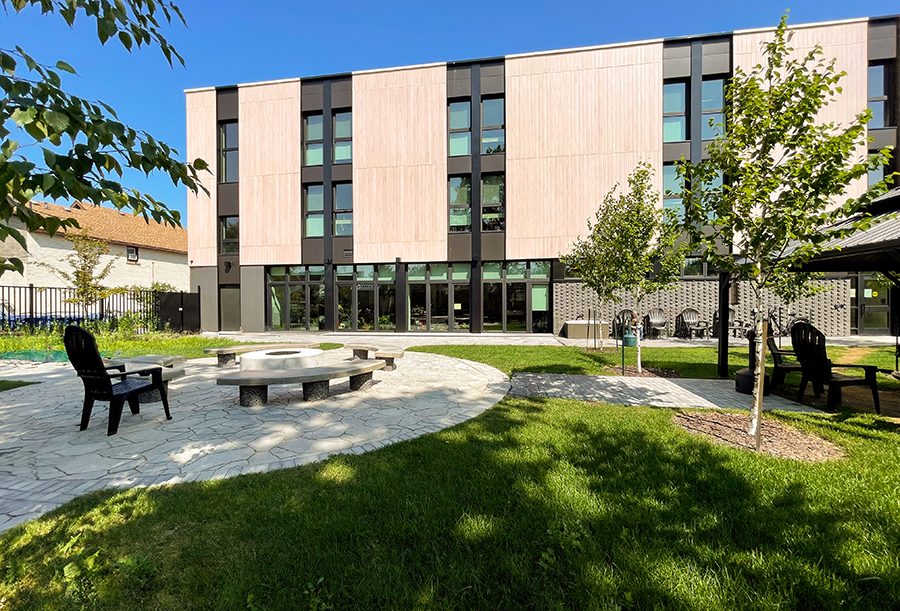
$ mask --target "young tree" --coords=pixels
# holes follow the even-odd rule
[[[789,45],[785,15],[770,41],[764,45],[764,62],[746,73],[738,67],[726,91],[724,137],[710,143],[708,160],[678,166],[686,184],[682,193],[685,213],[681,228],[689,234],[694,248],[717,267],[730,273],[733,280],[748,280],[756,300],[756,336],[757,364],[749,431],[760,445],[761,389],[765,365],[762,355],[765,343],[762,305],[763,289],[769,289],[789,302],[815,291],[809,282],[813,274],[792,272],[826,247],[827,242],[869,226],[868,215],[857,215],[861,207],[886,189],[882,183],[858,198],[845,198],[848,186],[856,180],[865,180],[868,170],[883,166],[889,157],[888,148],[865,159],[868,111],[862,108],[851,123],[840,125],[819,121],[821,111],[840,94],[839,80],[845,75],[835,69],[835,60],[825,60],[821,46],[796,59]]]
[[[107,288],[102,283],[111,271],[116,261],[114,258],[101,266],[103,255],[108,254],[108,244],[105,240],[90,237],[86,230],[67,234],[66,239],[72,243],[73,251],[63,259],[71,269],[69,270],[61,269],[46,263],[42,263],[74,288],[74,295],[65,302],[73,303],[81,307],[83,315],[87,316],[89,308],[100,300],[113,294],[126,291],[124,288]]]
[[[9,223],[14,216],[30,231],[42,229],[52,236],[59,228],[79,227],[75,220],[42,215],[28,204],[33,198],[76,199],[99,205],[107,203],[119,209],[130,208],[137,214],[176,226],[180,221],[180,215],[149,195],[123,186],[119,181],[124,167],[136,169],[148,174],[153,171],[166,172],[175,184],[182,184],[195,192],[202,188],[197,173],[208,167],[200,158],[189,164],[173,159],[179,152],[144,132],[120,123],[114,110],[102,102],[83,99],[66,93],[61,87],[61,72],[76,73],[67,62],[59,61],[52,67],[38,63],[19,46],[0,48],[0,87],[4,96],[0,100],[0,241],[11,238],[27,249],[23,234]],[[80,13],[95,21],[101,44],[114,37],[130,52],[133,46],[157,45],[171,65],[174,57],[183,65],[185,61],[160,33],[160,19],[170,24],[174,19],[185,23],[180,10],[171,2],[152,0],[0,0],[4,9],[13,8],[17,13],[31,5],[38,5],[44,14],[57,13],[71,27]],[[20,259],[0,257],[0,275],[6,271],[24,271]]]
[[[588,220],[588,235],[577,239],[572,245],[570,254],[560,256],[561,260],[575,270],[584,282],[583,288],[593,289],[601,302],[607,301],[620,302],[618,291],[630,292],[636,303],[635,308],[640,321],[642,315],[641,304],[646,296],[662,289],[670,288],[677,282],[686,252],[686,245],[677,245],[680,232],[671,213],[666,214],[659,208],[660,196],[652,187],[652,168],[648,162],[640,162],[628,177],[628,193],[617,194],[618,184],[606,194],[595,215],[595,221]],[[637,368],[641,372],[641,346],[638,332]]]

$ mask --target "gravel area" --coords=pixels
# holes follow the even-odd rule
[[[823,439],[800,431],[776,420],[764,417],[762,421],[762,438],[760,452],[779,458],[784,458],[807,462],[820,462],[839,459],[844,456],[843,450],[834,444]],[[672,422],[689,432],[705,437],[718,444],[755,451],[755,439],[748,433],[749,419],[747,415],[709,411],[707,412],[678,412]]]

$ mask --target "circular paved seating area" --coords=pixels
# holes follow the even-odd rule
[[[268,406],[256,408],[239,407],[237,387],[217,386],[214,379],[222,372],[211,358],[188,361],[184,378],[170,383],[170,406],[174,420],[166,421],[160,403],[143,405],[138,416],[125,409],[117,436],[107,437],[108,403],[96,403],[89,429],[78,431],[83,395],[82,386],[70,364],[0,365],[0,378],[42,382],[4,392],[0,412],[0,531],[41,514],[81,494],[102,488],[142,486],[210,479],[290,467],[317,461],[336,453],[359,453],[448,427],[478,415],[502,399],[510,388],[506,375],[486,365],[438,355],[407,352],[395,372],[376,371],[371,389],[350,392],[348,379],[332,384],[332,396],[321,402],[304,403],[301,386],[270,386]],[[349,358],[351,351],[340,349],[325,352],[326,364]]]

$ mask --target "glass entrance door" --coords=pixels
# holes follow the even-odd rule
[[[860,335],[890,335],[889,322],[890,313],[889,292],[890,285],[886,280],[877,278],[870,274],[861,274],[859,278],[859,291],[857,296],[859,307],[858,327]]]

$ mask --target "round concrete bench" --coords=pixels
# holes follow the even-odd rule
[[[368,354],[370,351],[374,353],[374,358],[386,361],[385,371],[392,371],[396,369],[396,365],[395,360],[403,357],[404,349],[392,346],[378,346],[370,344],[345,344],[344,347],[353,350],[353,359],[368,359]]]
[[[374,371],[385,367],[385,362],[380,360],[366,360],[346,362],[298,370],[249,370],[225,374],[217,378],[217,385],[235,385],[240,387],[240,405],[246,407],[262,406],[267,403],[268,385],[302,384],[304,401],[323,400],[329,396],[329,380],[350,377],[350,390],[362,390],[371,386]]]
[[[276,349],[311,348],[318,348],[320,343],[275,343],[273,344],[247,344],[218,348],[209,348],[204,350],[204,354],[217,355],[217,366],[221,368],[235,366],[237,354],[254,351],[260,351]]]

